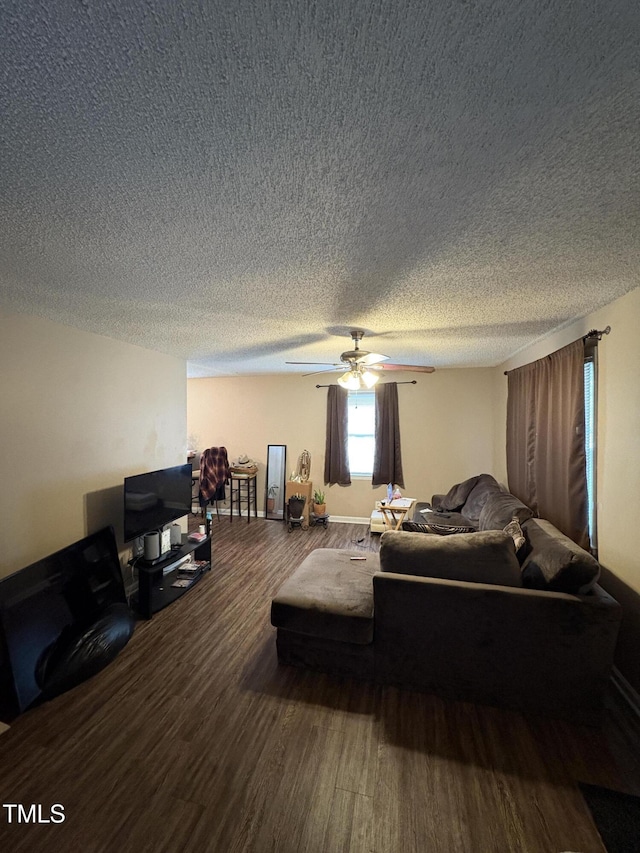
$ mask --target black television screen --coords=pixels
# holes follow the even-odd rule
[[[124,483],[124,540],[129,541],[148,532],[160,529],[165,525],[191,512],[192,488],[192,469],[190,464],[186,464],[125,478]]]
[[[107,527],[39,561],[0,580],[0,710],[4,717],[10,718],[37,702],[44,686],[39,681],[39,666],[47,650],[73,630],[89,625],[114,604],[127,603],[113,527]]]

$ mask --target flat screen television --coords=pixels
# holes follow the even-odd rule
[[[44,654],[96,621],[113,605],[126,605],[127,601],[113,527],[105,528],[0,580],[0,719],[10,719],[38,702],[46,685],[41,679]]]
[[[192,469],[189,463],[125,478],[124,483],[124,540],[130,541],[147,533],[160,529],[167,524],[190,513],[192,497]]]

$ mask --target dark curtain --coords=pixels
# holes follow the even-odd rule
[[[348,458],[348,391],[337,385],[329,385],[327,399],[327,415],[324,484],[330,484],[349,485],[351,481]]]
[[[524,367],[508,372],[507,431],[507,469],[509,489],[539,516],[547,519],[579,545],[589,549],[584,417],[584,341],[580,340]]]
[[[377,386],[375,390],[375,449],[372,485],[382,485],[390,483],[404,487],[401,452],[397,383],[390,382]]]

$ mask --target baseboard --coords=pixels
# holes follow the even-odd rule
[[[329,518],[330,522],[339,523],[352,524],[356,524],[369,525],[370,518],[339,516],[330,515]]]
[[[370,521],[370,517],[359,517],[337,516],[329,514],[329,521],[333,523],[356,524],[369,525]],[[229,508],[221,507],[218,514],[221,516],[229,517],[230,512]],[[265,517],[264,511],[258,509],[257,518]],[[215,507],[212,513],[212,520],[215,520],[216,516]],[[234,519],[239,518],[234,509]],[[246,518],[246,508],[245,506],[243,518]],[[254,517],[252,512],[251,517]]]
[[[611,680],[614,686],[629,708],[640,723],[640,695],[621,673],[618,668],[614,666],[612,673]]]
[[[212,520],[216,520],[216,515],[223,516],[229,519],[230,515],[230,507],[219,507],[217,514],[215,507],[210,507],[211,513]],[[265,512],[262,510],[257,510],[257,518],[265,517]],[[234,507],[234,519],[239,518],[236,505]],[[242,517],[246,519],[247,510],[246,506],[243,506],[243,513]],[[254,518],[254,514],[252,509],[251,513],[251,517]]]

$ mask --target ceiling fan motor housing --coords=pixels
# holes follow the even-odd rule
[[[343,362],[350,364],[357,361],[368,354],[368,352],[360,350],[353,350],[342,353],[340,357]]]
[[[342,362],[352,365],[359,359],[369,354],[368,352],[359,349],[359,342],[363,339],[364,333],[362,330],[351,330],[351,336],[354,343],[354,350],[343,352],[340,357]]]

